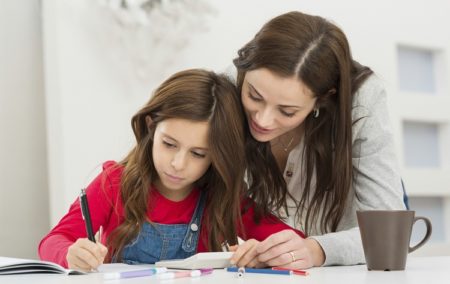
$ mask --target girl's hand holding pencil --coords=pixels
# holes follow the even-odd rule
[[[94,270],[103,263],[105,258],[108,251],[106,247],[101,243],[101,236],[102,226],[96,234],[96,241],[95,243],[91,241],[87,238],[80,238],[69,247],[66,258],[68,266],[68,268],[73,269],[80,270],[88,272]]]

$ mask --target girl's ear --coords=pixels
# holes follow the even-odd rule
[[[146,124],[148,129],[152,129],[151,128],[153,124],[153,121],[151,117],[149,116],[151,115],[147,115],[145,118]]]

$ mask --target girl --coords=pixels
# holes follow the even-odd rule
[[[177,73],[164,82],[156,91],[148,103],[132,119],[132,126],[136,139],[136,145],[123,161],[104,163],[102,172],[86,189],[94,232],[102,226],[104,233],[100,241],[95,243],[88,240],[78,200],[72,204],[69,211],[40,243],[39,252],[41,259],[55,262],[69,268],[85,270],[94,269],[104,262],[151,263],[164,259],[186,258],[198,252],[222,250],[220,244],[225,241],[236,245],[238,235],[245,239],[263,240],[270,234],[290,228],[273,216],[266,215],[256,220],[251,201],[246,199],[241,206],[245,186],[243,176],[246,165],[244,146],[244,117],[235,87],[226,77],[207,71],[194,69]],[[252,251],[255,247],[248,245],[248,251]],[[302,237],[302,232],[295,231]]]
[[[266,23],[250,42],[240,49],[234,63],[237,68],[237,84],[253,141],[247,152],[251,163],[249,167],[249,180],[256,181],[264,186],[268,190],[257,190],[260,186],[250,186],[250,193],[260,206],[267,206],[259,200],[271,200],[273,208],[283,209],[286,204],[290,224],[305,232],[310,237],[303,239],[289,231],[279,232],[258,245],[255,255],[259,261],[272,266],[280,265],[291,268],[305,268],[324,265],[349,265],[365,262],[356,217],[356,210],[373,209],[404,209],[402,185],[396,159],[393,137],[388,118],[385,90],[381,82],[368,67],[362,66],[353,60],[345,34],[336,26],[323,18],[296,12],[291,12],[279,16]],[[261,165],[255,157],[265,155],[267,163]]]

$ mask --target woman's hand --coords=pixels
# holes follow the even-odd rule
[[[254,239],[250,239],[239,245],[230,246],[230,251],[235,251],[231,259],[230,258],[230,263],[239,267],[249,267],[254,268],[265,267],[265,264],[258,261],[258,256],[256,250],[257,245],[261,242]]]
[[[284,230],[270,236],[266,239],[258,244],[257,243],[256,252],[258,255],[258,261],[272,267],[274,266],[292,269],[304,269],[316,266],[320,266],[324,263],[325,257],[324,253],[318,242],[313,239],[304,239],[292,230]]]
[[[95,243],[86,238],[80,238],[68,248],[66,259],[70,269],[74,269],[86,271],[90,271],[97,268],[99,265],[103,264],[105,257],[107,253],[107,249],[100,241]]]

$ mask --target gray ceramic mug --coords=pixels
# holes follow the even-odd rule
[[[361,235],[364,252],[368,270],[382,270],[386,271],[395,270],[404,270],[407,258],[407,254],[417,249],[426,243],[430,237],[432,232],[432,226],[430,220],[424,217],[415,217],[415,211],[407,210],[370,210],[366,211],[357,211],[357,217]],[[426,233],[423,239],[419,243],[410,248],[410,239],[413,226],[417,220],[423,220],[426,226]]]

